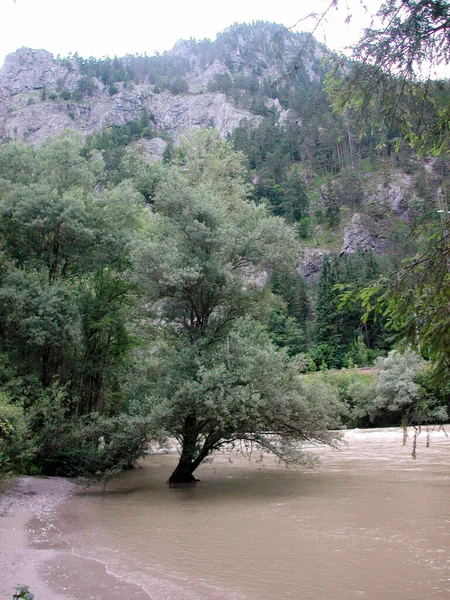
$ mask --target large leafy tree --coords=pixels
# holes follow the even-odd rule
[[[136,191],[132,177],[116,186],[105,187],[102,161],[98,152],[84,154],[82,140],[72,133],[66,132],[35,150],[19,142],[9,142],[0,146],[0,443],[1,448],[0,471],[15,469],[53,475],[83,475],[108,477],[136,460],[146,449],[150,435],[147,419],[130,416],[122,384],[131,346],[135,344],[130,325],[134,321],[135,287],[128,276],[131,270],[130,249],[146,214],[143,197]]]
[[[0,164],[2,168],[0,213],[1,217],[0,232],[2,248],[0,279],[0,345],[15,370],[17,377],[27,381],[37,380],[43,388],[50,387],[56,378],[62,383],[71,387],[78,399],[78,411],[83,412],[104,410],[104,386],[109,374],[111,382],[119,364],[129,346],[129,336],[126,332],[126,306],[133,289],[125,274],[129,266],[129,250],[133,230],[138,226],[141,197],[127,181],[113,189],[96,191],[103,177],[102,159],[82,157],[82,141],[72,133],[66,132],[35,150],[17,142],[10,142],[0,147]]]
[[[180,460],[169,482],[195,482],[194,471],[211,452],[224,444],[242,440],[270,449],[287,462],[300,460],[299,445],[303,442],[332,442],[328,427],[335,425],[336,412],[331,404],[316,402],[302,390],[295,367],[283,352],[277,351],[255,317],[263,315],[266,292],[257,282],[262,269],[293,266],[298,255],[294,234],[282,219],[268,215],[266,207],[253,204],[245,199],[245,187],[233,180],[240,171],[217,168],[235,163],[236,157],[227,143],[216,141],[215,158],[206,159],[198,147],[204,133],[193,139],[195,162],[184,174],[177,168],[170,169],[161,183],[155,198],[155,211],[149,215],[147,238],[138,252],[138,278],[152,312],[151,321],[159,336],[147,355],[149,385],[146,404],[153,420],[179,441],[181,448]]]

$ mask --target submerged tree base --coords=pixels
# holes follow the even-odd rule
[[[171,476],[168,481],[169,484],[176,484],[195,483],[201,481],[192,475],[192,473],[186,472],[179,472],[175,471]]]

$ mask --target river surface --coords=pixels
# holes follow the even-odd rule
[[[425,447],[426,433],[419,435],[417,460],[411,458],[411,438],[404,448],[400,429],[351,431],[346,436],[348,445],[341,450],[315,450],[322,462],[314,469],[288,470],[266,457],[263,463],[230,453],[217,454],[213,462],[196,471],[201,483],[182,487],[169,487],[166,482],[176,462],[175,455],[153,455],[140,462],[140,468],[124,473],[108,484],[106,493],[91,487],[64,505],[59,512],[57,527],[74,552],[73,561],[82,556],[104,564],[109,572],[138,585],[143,594],[132,597],[159,600],[352,600],[428,600],[450,598],[450,439],[441,431],[432,433],[430,448]],[[50,577],[58,586],[58,576],[49,568]],[[109,599],[106,592],[88,598]],[[71,579],[69,562],[64,576]]]

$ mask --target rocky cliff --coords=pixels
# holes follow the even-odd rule
[[[281,105],[274,90],[281,81],[300,71],[308,82],[320,79],[320,62],[327,51],[309,35],[292,33],[282,26],[265,23],[251,25],[236,25],[223,32],[215,41],[179,41],[170,52],[152,57],[127,56],[120,59],[83,59],[76,54],[64,59],[56,58],[47,51],[22,48],[7,57],[0,73],[0,141],[8,138],[21,139],[35,146],[66,128],[72,128],[85,135],[98,132],[111,125],[120,125],[138,119],[144,108],[151,115],[155,130],[168,132],[174,140],[185,129],[214,126],[224,137],[245,120],[258,123],[262,118],[261,113],[268,110],[281,123],[291,116]],[[263,106],[255,111],[254,101],[256,87],[259,95],[264,88]],[[234,94],[227,93],[234,84]]]
[[[155,87],[147,82],[127,85],[117,84],[117,92],[110,96],[107,85],[93,77],[88,96],[76,101],[63,99],[74,93],[85,78],[76,60],[56,60],[48,51],[23,48],[8,56],[0,73],[0,141],[10,138],[23,140],[37,146],[47,138],[57,134],[67,127],[86,134],[98,132],[111,125],[122,125],[138,118],[144,108],[151,114],[156,131],[168,131],[175,139],[184,130],[201,127],[215,127],[224,136],[232,131],[244,119],[252,120],[257,119],[250,111],[234,106],[222,92],[210,93],[188,92],[184,94],[173,94],[167,91],[155,91]],[[198,87],[199,74],[193,73],[194,87]],[[213,71],[205,71],[200,81],[204,81]]]

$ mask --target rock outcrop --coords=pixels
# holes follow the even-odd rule
[[[146,83],[125,85],[121,83],[117,84],[117,93],[110,95],[106,86],[97,78],[90,78],[89,95],[77,101],[64,100],[64,90],[68,96],[76,90],[83,77],[76,60],[56,60],[48,51],[23,48],[8,56],[0,73],[0,141],[9,138],[20,139],[37,146],[49,137],[56,135],[67,127],[80,132],[83,136],[101,131],[110,125],[122,125],[140,117],[144,108],[150,113],[156,130],[169,132],[175,141],[184,130],[203,127],[215,127],[223,137],[232,132],[244,119],[257,121],[261,118],[244,109],[238,108],[222,93],[195,93],[175,94],[165,91],[158,93],[153,85]],[[204,75],[206,81],[209,75],[219,72],[217,65]],[[198,87],[200,75],[194,74],[194,87]]]
[[[308,281],[312,281],[319,276],[323,263],[324,255],[329,253],[327,251],[317,248],[303,247],[303,257],[297,271]]]
[[[48,51],[23,48],[8,56],[0,73],[0,141],[9,138],[20,139],[36,146],[65,128],[71,128],[86,136],[112,125],[122,125],[140,117],[144,109],[151,115],[154,131],[168,131],[175,142],[183,130],[204,127],[215,127],[224,138],[245,120],[258,123],[267,110],[281,125],[285,122],[298,119],[293,112],[284,110],[279,100],[269,91],[259,102],[259,107],[254,107],[254,90],[271,90],[270,86],[296,69],[302,71],[304,79],[317,80],[321,77],[320,61],[328,51],[308,34],[293,33],[281,25],[265,23],[234,25],[220,34],[215,41],[179,40],[172,50],[154,57],[139,57],[128,55],[121,59],[108,60],[84,60],[76,55],[63,59],[55,58]],[[297,64],[301,53],[301,68]]]
[[[380,254],[386,251],[387,247],[387,241],[380,233],[374,222],[369,216],[355,213],[352,218],[350,224],[344,230],[344,238],[341,250],[341,253],[353,254],[359,249],[367,251],[370,250],[375,254]]]
[[[367,202],[374,204],[381,210],[385,209],[391,212],[398,218],[406,219],[408,212],[408,200],[413,196],[413,185],[412,178],[408,175],[404,173],[398,173],[391,176],[390,181],[382,184],[378,184],[373,193],[368,196]]]

